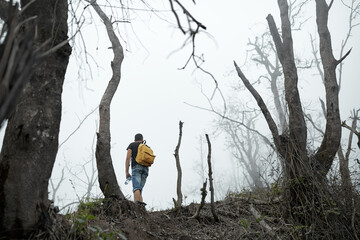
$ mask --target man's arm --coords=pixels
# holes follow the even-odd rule
[[[129,172],[130,161],[132,153],[132,150],[130,149],[128,149],[126,159],[125,166],[126,172],[125,170],[126,178],[131,177],[131,174]]]

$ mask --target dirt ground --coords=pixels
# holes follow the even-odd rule
[[[282,231],[283,223],[274,217],[265,217],[277,215],[265,204],[257,204],[251,203],[245,199],[233,197],[214,203],[215,213],[218,217],[219,221],[214,221],[214,216],[211,210],[211,205],[208,203],[203,207],[198,218],[192,218],[200,204],[193,203],[180,209],[172,209],[161,211],[147,212],[144,207],[133,203],[129,201],[121,201],[92,208],[89,213],[95,217],[82,222],[81,230],[77,222],[77,232],[67,231],[69,238],[78,239],[104,239],[151,240],[164,239],[168,240],[223,239],[287,239],[289,235],[287,231]]]
[[[210,203],[206,203],[201,210],[199,216],[194,218],[200,204],[192,203],[179,209],[171,209],[160,211],[147,211],[144,206],[139,205],[127,200],[109,200],[101,199],[80,204],[76,212],[65,215],[53,214],[54,222],[52,228],[38,234],[30,239],[83,240],[90,240],[94,239],[109,240],[192,240],[199,239],[203,240],[218,239],[224,240],[281,239],[328,239],[351,239],[358,240],[359,231],[358,218],[348,221],[337,211],[328,213],[326,223],[314,222],[306,226],[284,217],[285,204],[280,199],[259,193],[251,193],[249,194],[234,194],[227,196],[224,200],[213,203],[213,211]]]

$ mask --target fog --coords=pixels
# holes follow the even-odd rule
[[[239,165],[235,163],[229,150],[225,144],[225,137],[216,128],[217,115],[191,106],[210,107],[205,96],[211,96],[215,88],[213,79],[199,70],[191,63],[183,70],[179,70],[186,62],[191,53],[191,44],[181,48],[186,38],[177,28],[174,16],[168,11],[141,11],[147,7],[139,4],[136,11],[130,9],[128,19],[132,22],[118,24],[121,41],[125,51],[120,84],[111,104],[111,155],[118,182],[124,194],[132,199],[131,184],[124,186],[126,149],[136,133],[142,133],[149,146],[153,149],[156,156],[155,163],[151,168],[143,193],[144,200],[147,204],[147,209],[155,210],[173,207],[172,198],[176,198],[176,185],[177,175],[174,154],[179,132],[179,120],[184,122],[182,143],[180,149],[180,157],[183,175],[182,190],[185,197],[185,204],[200,200],[200,189],[202,185],[202,177],[199,173],[201,162],[206,163],[207,149],[204,134],[208,133],[212,144],[212,158],[215,186],[215,195],[219,200],[228,191],[247,187],[245,180],[240,178],[240,186],[234,186],[234,171],[243,171]],[[56,194],[55,203],[61,208],[70,203],[78,201],[87,191],[87,177],[92,171],[92,166],[96,166],[94,157],[95,139],[99,118],[97,108],[112,73],[110,65],[113,54],[103,25],[96,14],[89,8],[84,12],[87,17],[90,9],[93,18],[88,18],[82,27],[81,34],[77,34],[71,44],[74,48],[68,68],[63,90],[63,112],[59,140],[60,146],[51,179],[55,185],[60,181],[63,168],[64,178]],[[189,0],[188,6],[195,18],[207,27],[207,31],[199,34],[196,38],[196,53],[205,55],[202,67],[214,75],[226,100],[236,97],[241,101],[252,99],[246,91],[234,94],[231,86],[239,80],[232,64],[235,59],[252,82],[258,78],[260,70],[247,57],[247,42],[266,29],[266,16],[272,13],[279,28],[279,11],[275,0],[242,1],[230,0],[222,2],[212,1],[198,1],[194,7]],[[346,49],[353,48],[351,53],[345,61],[343,81],[340,95],[341,113],[342,120],[347,120],[351,109],[359,107],[360,71],[357,60],[360,55],[359,44],[360,35],[358,27],[352,34]],[[300,94],[305,106],[315,112],[320,111],[318,97],[324,98],[324,91],[321,81],[313,70],[299,74]],[[293,31],[294,43],[297,56],[304,58],[311,58],[309,33],[315,36],[316,32],[315,17],[315,3],[311,2],[305,10],[303,19],[307,20],[300,31]],[[347,25],[347,8],[339,1],[335,1],[330,14],[329,26],[333,41],[334,54],[338,59],[342,39],[346,37]],[[152,1],[154,9],[162,10],[169,9],[168,2]],[[212,101],[216,108],[222,110],[223,102],[218,91]],[[265,99],[270,98],[269,88],[262,85],[256,85]],[[97,182],[92,191],[92,197],[102,197]],[[267,125],[258,126],[264,135],[268,135]],[[52,190],[50,186],[48,195],[52,196]],[[104,7],[109,14],[112,9]],[[3,138],[4,128],[0,131]]]

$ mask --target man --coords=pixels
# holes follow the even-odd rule
[[[135,135],[135,137],[134,142],[130,143],[128,147],[127,148],[127,153],[125,166],[126,172],[126,178],[130,177],[132,179],[134,198],[134,202],[139,204],[146,205],[143,201],[142,195],[142,191],[146,181],[148,174],[148,167],[138,164],[135,159],[136,159],[137,154],[138,150],[138,146],[142,143],[143,143],[143,138],[142,134],[139,133]],[[130,163],[131,161],[132,174],[129,173],[129,169]]]

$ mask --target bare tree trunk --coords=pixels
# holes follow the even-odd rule
[[[58,138],[61,115],[61,101],[62,87],[71,49],[68,43],[48,56],[40,66],[22,92],[17,105],[8,122],[0,158],[0,231],[3,237],[8,236],[12,238],[22,237],[32,231],[44,227],[48,227],[51,222],[48,212],[50,203],[48,199],[48,185],[58,148]],[[40,45],[47,41],[54,45],[47,45],[47,49],[67,40],[68,27],[67,20],[68,2],[64,0],[37,0],[28,8],[21,15],[25,18],[36,16],[37,34],[36,44]],[[21,6],[28,4],[31,0],[21,0]],[[25,32],[29,26],[25,25]]]
[[[211,211],[215,221],[216,222],[220,221],[216,213],[214,203],[214,190],[212,173],[211,160],[211,142],[210,142],[208,134],[205,134],[208,145],[208,155],[207,159],[208,163],[208,171],[209,179],[211,203]]]
[[[339,162],[340,168],[339,166],[340,171],[341,181],[341,188],[344,198],[345,202],[344,207],[345,205],[345,211],[348,216],[351,215],[353,207],[352,196],[353,192],[352,191],[352,185],[349,168],[349,159],[344,156],[342,146],[341,148],[341,144],[338,151]],[[350,135],[352,134],[351,132]]]
[[[280,8],[282,34],[281,38],[272,16],[268,15],[267,19],[270,31],[274,41],[280,61],[283,67],[285,83],[285,96],[289,110],[289,134],[282,137],[288,138],[288,146],[284,157],[285,159],[285,169],[286,173],[291,179],[295,176],[300,174],[304,167],[300,162],[306,162],[307,156],[306,146],[307,134],[307,130],[305,120],[303,115],[302,106],[298,90],[298,80],[297,69],[295,63],[291,30],[291,26],[288,14],[288,10],[289,8],[286,0],[278,0],[279,10]]]
[[[206,191],[207,183],[207,178],[206,180],[203,184],[203,187],[199,190],[201,190],[201,200],[200,204],[197,209],[196,212],[191,218],[199,218],[200,213],[201,209],[205,206],[205,199],[207,195],[207,189]]]
[[[353,188],[350,175],[349,164],[349,157],[352,150],[352,144],[354,132],[350,131],[348,140],[347,149],[344,157],[343,151],[341,145],[340,146],[338,152],[339,161],[340,165],[340,171],[342,187],[343,195],[345,199],[345,207],[346,213],[349,217],[352,213],[353,207]],[[353,112],[353,119],[351,128],[356,130],[357,122],[359,117],[358,116],[360,109],[356,111],[354,109]]]
[[[345,210],[348,217],[352,214],[353,201],[352,200],[352,184],[350,176],[349,163],[349,157],[351,149],[353,134],[357,132],[352,131],[352,129],[356,129],[356,124],[359,110],[357,111],[353,110],[353,117],[352,128],[346,125],[345,120],[342,124],[343,127],[347,127],[350,131],[348,141],[348,146],[345,155],[341,145],[341,143],[337,152],[339,160],[340,174],[343,194],[345,201]],[[343,57],[344,51],[348,41],[354,28],[358,26],[354,21],[359,14],[357,9],[359,9],[360,3],[352,0],[350,5],[348,5],[350,11],[348,20],[349,26],[345,39],[342,41],[341,46],[340,56]],[[321,67],[320,62],[317,55],[318,51],[316,44],[311,35],[312,50],[314,57],[317,69],[324,85],[325,86],[324,72]],[[343,63],[341,62],[338,69],[339,89],[340,90],[343,72]],[[325,103],[320,99],[324,115],[326,119],[327,113]],[[315,127],[320,132],[324,135],[324,132]],[[358,142],[358,146],[360,147],[360,142]],[[326,35],[328,33],[325,28]],[[311,121],[313,125],[315,124]]]
[[[177,171],[178,175],[177,180],[177,200],[175,204],[175,209],[176,207],[179,211],[180,210],[182,203],[183,200],[181,188],[182,176],[182,171],[180,163],[179,153],[180,145],[181,145],[182,133],[183,122],[179,121],[179,136],[177,145],[174,152],[174,155],[176,162]]]
[[[284,160],[285,164],[284,170],[287,185],[285,191],[285,196],[289,203],[290,207],[287,212],[296,217],[300,222],[312,224],[313,220],[317,220],[320,216],[314,213],[313,209],[320,209],[320,204],[326,204],[321,194],[322,191],[326,192],[326,187],[324,184],[326,180],[326,175],[331,166],[340,143],[341,129],[338,100],[338,87],[336,81],[335,67],[349,54],[349,52],[337,62],[333,57],[330,34],[327,26],[328,12],[333,2],[328,6],[325,0],[316,0],[316,10],[318,31],[320,38],[320,50],[324,71],[326,98],[326,128],[322,144],[314,156],[309,157],[307,151],[307,129],[298,90],[298,79],[294,56],[292,35],[288,12],[288,0],[278,0],[281,20],[281,37],[272,16],[268,15],[267,19],[271,34],[273,38],[279,58],[283,68],[285,81],[285,96],[289,110],[289,133],[286,132],[279,136],[277,127],[268,109],[261,97],[235,63],[236,70],[247,88],[252,94],[256,100],[267,122],[273,137],[275,145],[277,150]],[[327,206],[331,207],[331,203]]]
[[[100,102],[99,110],[100,118],[99,131],[97,134],[96,156],[100,188],[106,198],[114,197],[123,199],[125,198],[118,185],[112,162],[111,154],[110,149],[111,151],[110,116],[110,104],[120,82],[121,74],[121,65],[124,57],[123,53],[123,49],[118,38],[113,29],[111,21],[98,5],[95,1],[90,1],[90,3],[99,16],[104,21],[109,38],[111,42],[114,55],[113,61],[111,63],[113,74],[111,79]]]
[[[336,66],[343,61],[350,52],[347,53],[341,60],[337,61],[333,56],[330,32],[327,25],[328,19],[328,14],[333,1],[328,5],[325,0],[316,0],[316,19],[320,41],[320,53],[324,71],[324,81],[326,96],[326,125],[325,134],[322,142],[318,150],[315,155],[315,158],[320,165],[321,171],[325,176],[331,167],[334,157],[339,148],[341,137],[341,122],[340,118],[338,96],[339,92],[339,88],[336,77]]]

